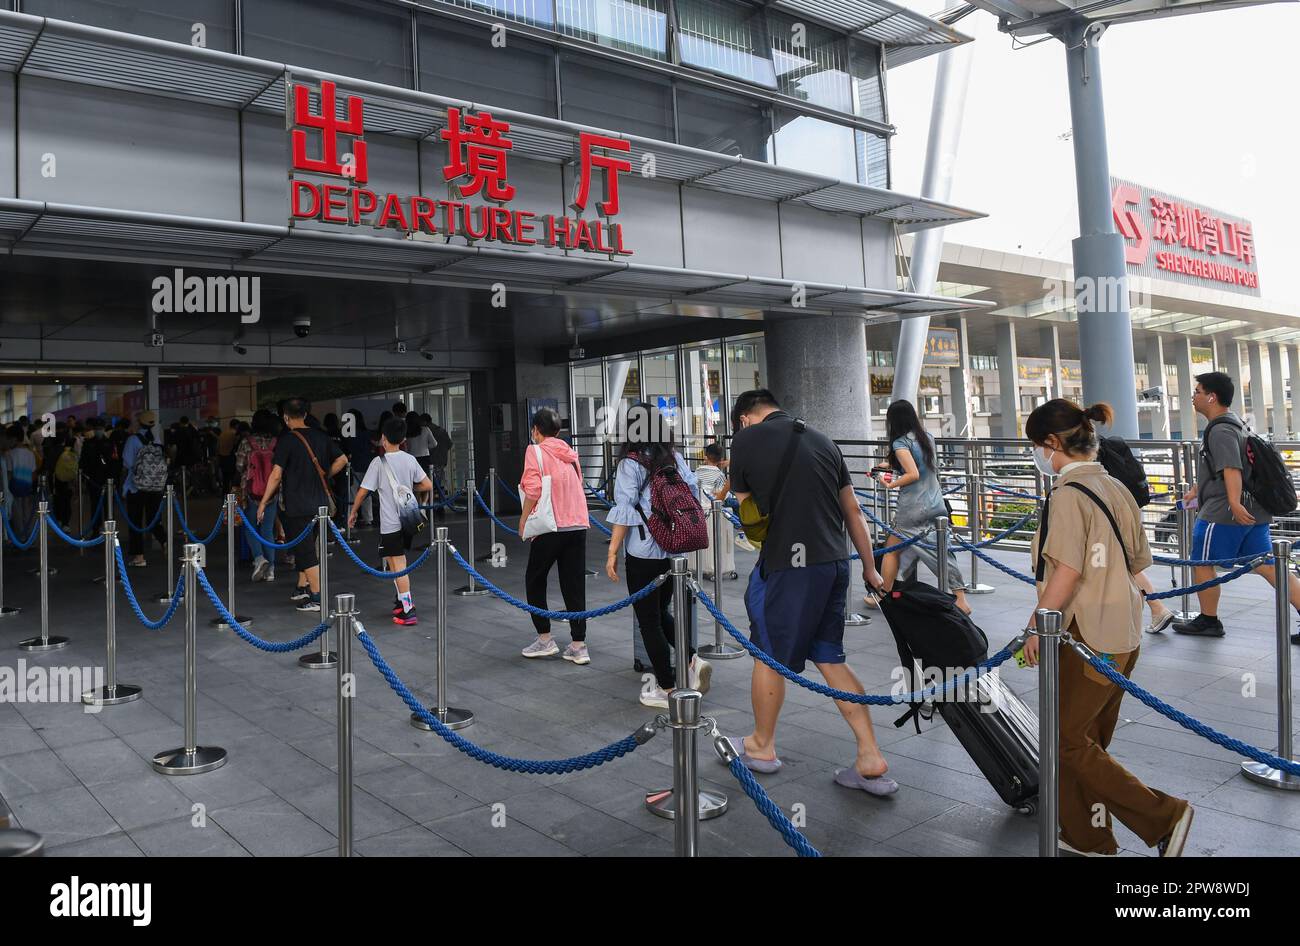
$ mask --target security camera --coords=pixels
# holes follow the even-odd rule
[[[1139,391],[1138,397],[1139,401],[1156,402],[1163,400],[1163,386],[1156,386]]]
[[[434,357],[433,353],[431,351],[422,348],[419,352],[424,359],[428,361],[432,361]]]
[[[394,352],[399,355],[403,355],[407,354],[407,347],[405,342],[401,341],[396,341],[394,348]]]
[[[305,338],[309,336],[311,331],[311,318],[308,316],[294,318],[293,326],[295,335],[300,338]]]
[[[164,346],[164,336],[162,332],[158,330],[154,330],[149,333],[147,343],[149,347],[160,348]]]
[[[233,342],[233,349],[235,353],[242,356],[247,354],[247,348],[237,342]]]

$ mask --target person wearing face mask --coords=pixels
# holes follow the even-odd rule
[[[1095,404],[1085,410],[1067,399],[1054,399],[1037,407],[1026,420],[1025,433],[1034,446],[1034,463],[1052,483],[1031,549],[1038,593],[1037,609],[1061,611],[1063,628],[1126,678],[1134,672],[1141,641],[1142,596],[1134,577],[1153,562],[1134,496],[1097,461],[1098,437],[1095,424],[1108,424],[1114,415],[1108,404]],[[1191,804],[1145,785],[1106,752],[1117,724],[1123,690],[1085,661],[1072,647],[1064,644],[1059,648],[1060,774],[1060,849],[1085,856],[1113,855],[1119,852],[1111,821],[1116,817],[1162,856],[1181,856],[1193,815]],[[1023,649],[1027,664],[1037,665],[1039,638],[1030,636]],[[1098,825],[1097,812],[1104,812],[1104,822]]]

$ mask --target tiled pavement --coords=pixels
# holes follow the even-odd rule
[[[170,778],[153,773],[147,759],[181,742],[183,642],[181,617],[162,632],[145,631],[118,597],[119,680],[144,685],[144,699],[89,715],[79,704],[0,704],[0,791],[20,824],[42,834],[54,855],[329,855],[336,846],[335,673],[300,669],[295,655],[268,655],[206,625],[212,609],[200,599],[198,732],[200,743],[222,745],[230,752],[226,767],[200,776]],[[669,855],[673,828],[643,809],[644,790],[671,784],[671,738],[665,733],[632,755],[593,770],[560,777],[523,776],[490,768],[409,725],[406,710],[356,646],[355,848],[361,855]],[[829,776],[854,756],[847,729],[829,700],[791,686],[779,733],[784,769],[761,780],[777,804],[805,806],[808,838],[827,855],[1032,855],[1036,850],[1035,822],[1006,809],[946,728],[937,722],[920,735],[892,726],[896,710],[872,708],[878,734],[902,791],[884,800],[837,788]],[[591,665],[519,657],[532,632],[526,616],[494,598],[449,598],[449,701],[477,714],[464,736],[498,752],[540,759],[579,754],[623,737],[652,715],[636,701],[641,679],[631,668],[631,616],[626,610],[591,623]],[[1143,780],[1192,800],[1199,808],[1188,851],[1192,855],[1300,855],[1300,794],[1271,792],[1243,780],[1234,756],[1127,698],[1112,752]],[[1267,749],[1275,746],[1274,632],[1268,587],[1254,576],[1229,585],[1220,608],[1230,635],[1220,641],[1148,636],[1136,675],[1137,682],[1207,723]],[[13,645],[40,628],[34,558],[5,550],[6,601],[24,612],[0,623],[0,666],[99,664],[104,656],[104,602],[98,549],[81,558],[51,538],[59,573],[52,578],[51,628],[73,639],[67,650],[24,656]],[[363,574],[339,552],[331,558],[331,591],[356,593],[363,620],[395,669],[422,698],[429,698],[434,672],[432,566],[415,573],[415,593],[424,624],[404,630],[387,623],[392,586]],[[705,855],[784,855],[789,852],[704,744],[699,755],[704,784],[728,791],[732,810],[700,827]],[[273,584],[250,585],[240,565],[237,610],[253,615],[252,631],[271,639],[288,640],[314,623],[288,605],[289,570]],[[1031,611],[1029,588],[984,567],[981,578],[998,586],[995,594],[973,598],[976,618],[999,647]],[[897,659],[889,632],[878,615],[871,625],[845,630],[850,660],[870,692],[888,692]],[[748,731],[750,660],[718,661],[705,707],[729,734]],[[510,564],[488,577],[522,595],[523,551],[507,536]],[[152,553],[150,568],[130,572],[135,587],[154,593],[166,583],[160,554]],[[589,580],[589,608],[619,599],[626,592],[602,576]],[[1034,673],[1011,669],[1003,677],[1032,707],[1036,701]],[[209,573],[224,596],[224,540],[212,545]],[[726,582],[725,608],[742,627],[741,582]],[[1150,854],[1138,838],[1118,827],[1125,853]],[[604,538],[592,529],[589,562],[603,563]],[[195,503],[197,525],[212,521],[213,511]],[[1255,696],[1242,695],[1246,673],[1255,675]],[[1025,556],[1009,552],[1001,560],[1024,569]],[[362,554],[370,556],[375,534],[363,532]],[[453,588],[465,577],[450,563]],[[742,576],[752,559],[738,555]],[[1167,588],[1168,569],[1154,577]],[[152,617],[163,605],[144,604]]]

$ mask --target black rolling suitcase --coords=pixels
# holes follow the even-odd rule
[[[1030,812],[1036,810],[1038,787],[1038,718],[995,676],[987,674],[940,694],[934,702],[941,716],[1000,797],[1012,807]],[[921,581],[898,582],[889,594],[881,599],[881,610],[893,631],[902,666],[912,672],[916,667],[937,668],[946,675],[974,666],[987,657],[987,638],[979,627],[956,607],[955,598]],[[900,726],[912,719],[919,733],[920,705],[915,703],[894,725]],[[918,690],[924,684],[914,679]]]

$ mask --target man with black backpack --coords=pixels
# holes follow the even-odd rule
[[[161,547],[166,547],[167,533],[157,514],[168,478],[168,465],[161,445],[155,440],[152,428],[158,422],[154,411],[143,411],[137,416],[138,428],[124,443],[122,461],[126,476],[122,487],[126,497],[127,514],[134,523],[141,527],[153,524],[151,532]],[[145,533],[128,528],[128,567],[145,567]]]
[[[1204,432],[1196,483],[1183,498],[1184,504],[1200,506],[1192,538],[1191,558],[1206,561],[1240,559],[1271,553],[1270,523],[1274,515],[1283,515],[1296,509],[1295,489],[1275,449],[1256,435],[1247,432],[1240,418],[1230,410],[1236,385],[1229,375],[1218,371],[1198,374],[1193,399],[1194,409],[1209,421]],[[1201,614],[1192,620],[1175,622],[1174,631],[1182,635],[1224,637],[1224,626],[1217,616],[1220,588],[1215,586],[1197,592]],[[1300,579],[1289,573],[1289,597],[1292,605],[1300,612]],[[1213,564],[1193,567],[1194,581],[1201,583],[1215,577]],[[1261,563],[1255,571],[1274,584],[1274,566]],[[1293,643],[1300,642],[1300,637],[1293,636]]]

